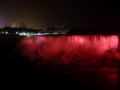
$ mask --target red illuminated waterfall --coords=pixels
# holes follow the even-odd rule
[[[91,36],[85,35],[77,35],[73,36],[41,36],[30,38],[26,38],[19,43],[18,47],[20,48],[22,55],[26,57],[32,61],[39,60],[37,61],[44,62],[53,62],[63,64],[77,64],[84,65],[95,64],[99,62],[100,62],[105,56],[107,60],[108,59],[115,58],[113,59],[119,61],[120,57],[119,51],[118,53],[117,51],[119,39],[117,35],[106,36],[96,35]],[[110,51],[114,57],[110,56],[112,58],[106,57],[106,52],[107,52]]]

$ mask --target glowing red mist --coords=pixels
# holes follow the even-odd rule
[[[98,63],[103,61],[101,60],[105,60],[108,64],[109,61],[111,63],[113,59],[119,61],[120,59],[120,55],[118,51],[117,51],[119,39],[117,35],[107,36],[87,36],[89,35],[84,36],[78,35],[74,35],[76,36],[41,36],[30,38],[26,38],[19,43],[19,47],[21,51],[22,55],[23,55],[32,61],[39,60],[37,61],[44,62],[52,62],[60,64],[74,64],[87,65],[96,64]]]

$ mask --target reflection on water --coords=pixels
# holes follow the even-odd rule
[[[95,76],[91,74],[98,73],[99,73],[99,77],[93,78],[92,77],[93,81],[98,80],[99,83],[101,81],[97,79],[100,78],[102,83],[108,87],[109,87],[110,85],[111,90],[113,86],[113,90],[115,90],[115,86],[116,88],[118,84],[119,73],[116,73],[119,71],[118,68],[104,68],[102,67],[109,66],[118,66],[120,65],[120,61],[119,42],[119,36],[115,35],[107,36],[96,35],[91,36],[85,35],[74,35],[72,36],[39,36],[31,38],[26,38],[20,42],[18,46],[21,51],[21,54],[25,57],[29,59],[39,65],[40,64],[51,62],[52,63],[68,65],[86,66],[90,67],[91,66],[98,66],[101,68],[96,68],[88,70],[88,68],[84,70],[85,69],[82,69],[77,71],[76,69],[77,74],[73,75],[76,79],[77,76],[78,81],[80,81],[83,79],[79,77],[82,77],[80,73],[79,75],[78,72],[85,71],[94,71],[94,73],[87,75],[87,77],[91,75],[91,76]],[[70,69],[71,72],[74,72],[75,70]],[[87,78],[88,82],[92,80],[90,79],[89,81]],[[84,74],[83,76],[86,78]],[[83,80],[84,82],[85,80],[85,79]]]

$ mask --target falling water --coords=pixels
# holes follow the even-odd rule
[[[95,87],[97,85],[101,87],[106,88],[105,90],[117,90],[117,89],[119,82],[119,70],[118,66],[120,65],[120,53],[118,49],[119,49],[119,37],[116,35],[107,36],[97,35],[90,35],[92,36],[86,35],[74,35],[70,36],[39,36],[30,38],[26,38],[21,41],[18,45],[18,47],[23,57],[24,56],[25,57],[33,63],[33,62],[38,66],[44,65],[47,66],[45,64],[49,65],[51,64],[53,68],[55,64],[55,70],[56,68],[58,72],[59,71],[56,66],[63,65],[68,65],[72,66],[72,68],[66,69],[66,67],[61,66],[61,70],[63,68],[64,73],[69,73],[81,86],[81,84],[86,85],[87,84],[93,87]],[[93,68],[90,66],[98,66],[94,68]],[[79,67],[76,68],[76,65],[77,66]],[[91,80],[93,84],[91,84]],[[112,67],[115,66],[114,68]],[[87,69],[86,67],[87,65]]]
[[[119,61],[120,57],[120,55],[118,51],[117,50],[119,42],[119,39],[117,35],[106,36],[98,35],[90,35],[92,36],[84,35],[74,35],[72,36],[39,36],[31,38],[26,38],[19,43],[19,47],[23,55],[28,58],[32,61],[36,60],[41,61],[46,61],[44,62],[50,61],[63,64],[67,64],[74,63],[78,64],[78,63],[82,65],[94,64],[100,62],[105,58],[105,60],[110,59],[110,60],[114,58],[115,60]],[[108,54],[112,53],[112,56]]]

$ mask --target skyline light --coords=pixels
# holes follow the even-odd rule
[[[4,26],[10,26],[11,24],[11,23],[15,22],[18,24],[22,22],[23,22],[29,27],[36,28],[40,28],[41,25],[46,24],[50,26],[54,26],[59,24],[68,26],[73,27],[87,27],[87,28],[91,26],[102,25],[103,27],[108,25],[111,26],[115,26],[115,25],[119,26],[120,20],[119,16],[120,14],[118,11],[119,11],[119,4],[114,2],[110,2],[110,4],[107,3],[107,1],[102,2],[101,0],[96,1],[92,0],[78,1],[66,1],[60,0],[54,1],[44,0],[46,1],[38,0],[3,0],[5,1],[1,1],[0,12],[1,10],[0,21],[1,19],[0,24]],[[109,8],[111,4],[112,8],[113,9]]]

